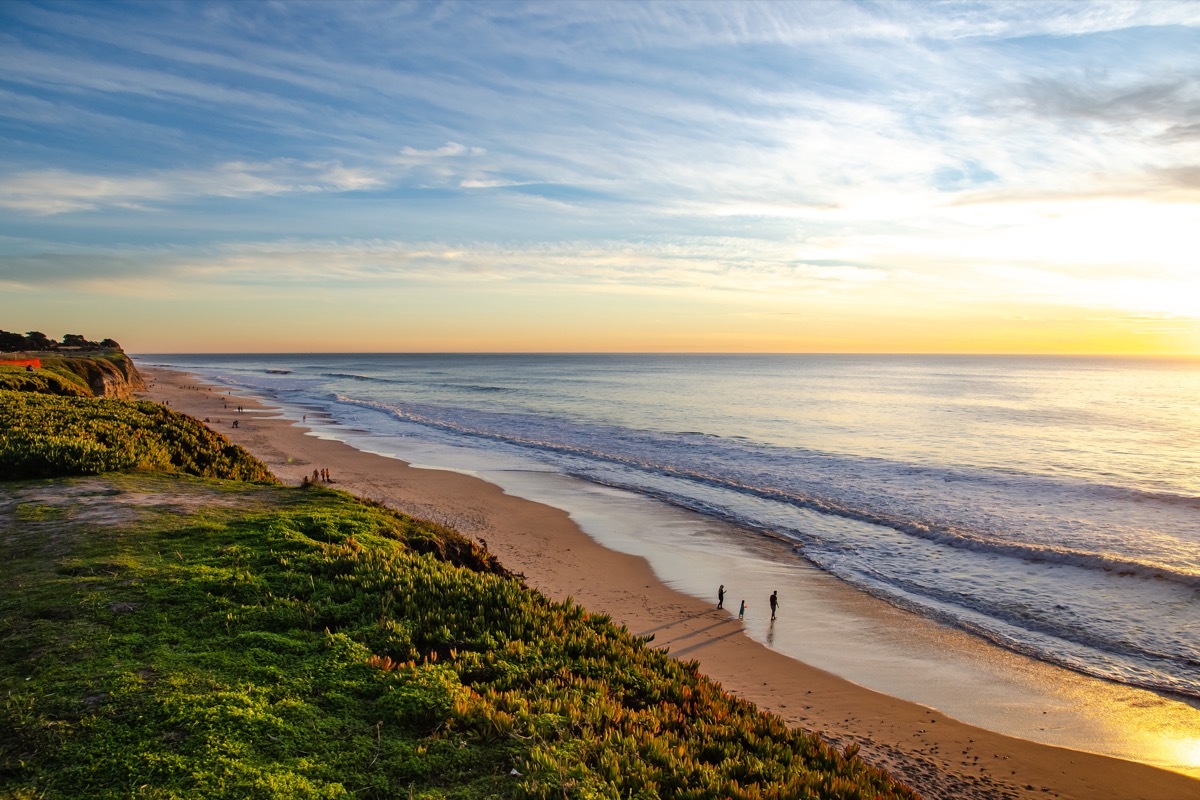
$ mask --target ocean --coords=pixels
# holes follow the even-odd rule
[[[402,458],[453,467],[454,453],[468,452],[504,469],[551,473],[660,500],[736,526],[737,535],[782,543],[771,557],[803,561],[894,606],[970,633],[1009,650],[1090,676],[1171,695],[1196,704],[1200,690],[1200,361],[1144,358],[850,355],[603,355],[290,354],[284,355],[145,355],[139,362],[181,369],[319,417],[334,431],[393,442]]]

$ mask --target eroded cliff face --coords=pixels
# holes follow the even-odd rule
[[[145,385],[142,377],[129,357],[120,351],[111,351],[101,355],[83,354],[76,356],[64,356],[60,353],[57,357],[44,359],[44,364],[48,366],[52,363],[60,372],[64,370],[69,371],[86,383],[95,396],[123,399],[134,399],[134,392],[145,391]]]
[[[131,360],[123,353],[113,356],[91,360],[96,370],[87,376],[88,383],[96,396],[124,399],[133,399],[134,393],[146,389],[142,377]]]

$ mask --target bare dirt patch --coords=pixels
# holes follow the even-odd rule
[[[84,531],[133,526],[166,514],[184,518],[215,509],[253,510],[257,504],[243,493],[230,493],[197,480],[158,476],[113,474],[16,484],[0,483],[0,542],[12,554],[37,552],[53,561],[70,555],[75,541]]]

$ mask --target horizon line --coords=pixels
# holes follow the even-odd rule
[[[1053,353],[1031,352],[897,351],[599,351],[503,350],[489,351],[480,350],[430,351],[381,350],[293,350],[281,351],[248,350],[238,351],[124,352],[131,357],[221,355],[408,355],[435,356],[460,355],[478,356],[482,355],[613,356],[647,355],[646,356],[892,356],[969,357],[1120,358],[1165,359],[1200,359],[1200,353],[1057,352]]]

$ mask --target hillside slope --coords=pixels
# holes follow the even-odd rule
[[[210,432],[211,438],[163,435],[151,449],[164,453],[172,474],[140,462],[139,471],[0,482],[0,720],[0,798],[393,798],[399,796],[438,798],[913,798],[917,795],[882,773],[726,693],[696,670],[571,602],[554,603],[506,572],[486,551],[456,532],[315,485],[301,488],[229,480],[241,467],[220,457],[229,442]],[[137,439],[139,422],[166,411],[152,404],[82,398],[36,398],[7,393],[1,431],[25,431],[15,452],[37,451],[48,460],[47,475],[79,475],[72,447],[43,446],[36,433],[49,402],[86,441]],[[210,466],[208,479],[182,473],[175,462]]]
[[[19,361],[34,358],[41,366],[31,371],[22,365],[7,365],[0,362],[0,389],[73,396],[88,396],[131,399],[134,393],[145,389],[144,381],[131,359],[119,350],[66,355],[58,353],[7,353],[2,356],[4,361]]]

